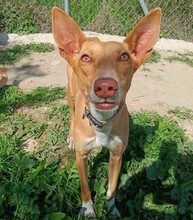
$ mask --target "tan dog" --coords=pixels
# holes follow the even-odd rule
[[[4,87],[6,84],[8,80],[8,77],[5,71],[1,68],[0,69],[0,88]]]
[[[95,216],[91,195],[88,183],[88,164],[87,157],[91,150],[100,147],[104,147],[108,148],[110,152],[109,171],[109,181],[107,195],[107,208],[111,211],[114,216],[120,217],[120,213],[115,206],[115,196],[118,177],[122,162],[122,155],[128,143],[128,136],[129,132],[128,123],[128,113],[125,102],[126,94],[130,87],[132,78],[134,73],[145,60],[151,55],[153,47],[159,37],[161,18],[161,9],[157,8],[144,17],[134,28],[128,35],[122,43],[112,41],[108,42],[102,42],[97,38],[86,38],[76,22],[61,9],[54,7],[52,11],[52,21],[54,38],[58,46],[61,56],[67,60],[68,64],[68,101],[71,111],[71,118],[70,133],[68,139],[70,149],[75,149],[76,155],[76,160],[80,178],[81,188],[82,206],[80,213],[91,218]]]

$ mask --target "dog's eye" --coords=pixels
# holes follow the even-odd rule
[[[128,61],[129,59],[129,55],[126,53],[122,53],[120,56],[120,60],[123,61]]]
[[[85,54],[81,57],[81,60],[85,62],[89,62],[92,61],[91,57],[89,55]]]

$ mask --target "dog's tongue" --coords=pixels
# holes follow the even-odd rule
[[[102,110],[109,110],[113,109],[116,105],[113,103],[103,102],[105,103],[96,103],[95,106],[97,109]]]

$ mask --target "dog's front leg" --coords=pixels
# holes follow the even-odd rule
[[[74,102],[74,98],[71,91],[70,87],[68,84],[68,89],[67,98],[68,104],[70,108],[70,129],[68,137],[67,136],[67,141],[69,149],[74,150],[74,145],[73,141],[74,143],[73,137],[74,127],[75,107]]]
[[[82,206],[80,211],[80,215],[83,215],[89,217],[95,217],[95,213],[93,207],[93,203],[91,198],[91,194],[88,183],[88,161],[87,154],[85,155],[81,155],[80,153],[76,152],[76,161],[79,174],[80,178],[81,190]]]
[[[121,216],[118,210],[115,206],[115,197],[117,185],[117,183],[120,171],[122,163],[122,152],[119,153],[111,151],[110,153],[109,170],[109,182],[107,194],[107,211],[109,211],[111,215],[115,216],[116,217],[120,218]]]

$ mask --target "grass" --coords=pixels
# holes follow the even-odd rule
[[[178,118],[184,120],[193,120],[193,111],[190,109],[183,108],[177,107],[168,111],[169,114],[172,114]]]
[[[193,67],[193,53],[189,53],[187,54],[179,54],[176,56],[170,56],[166,59],[170,62],[172,62],[176,61],[184,63],[190,66],[191,67]]]
[[[158,51],[154,50],[153,51],[151,55],[143,64],[143,71],[150,71],[150,69],[145,65],[147,64],[158,63],[160,61],[161,57],[161,55]]]
[[[160,53],[158,51],[154,50],[153,49],[152,55],[145,61],[145,65],[147,63],[151,63],[149,64],[154,63],[158,63],[160,61],[161,57]]]
[[[39,44],[34,43],[30,43],[30,44],[21,45],[17,45],[12,48],[7,48],[1,51],[0,56],[0,64],[13,64],[18,61],[22,58],[29,54],[33,52],[50,52],[54,50],[54,45],[49,43],[37,43]]]
[[[65,92],[63,89],[59,88],[54,88],[40,87],[33,91],[33,93],[24,93],[16,87],[11,87],[8,89],[1,89],[0,96],[1,103],[0,104],[0,122],[4,120],[9,116],[12,115],[15,110],[16,109],[23,106],[31,106],[35,105],[36,107],[39,106],[45,105],[51,102],[60,98],[62,98],[65,96]]]
[[[64,104],[60,104],[65,97],[65,91],[60,88],[38,88],[29,93],[24,93],[17,87],[8,87],[0,90],[0,205],[0,219],[77,219],[78,211],[81,205],[79,179],[73,154],[66,147],[66,139],[69,128],[69,108]],[[130,127],[130,136],[129,145],[124,155],[117,193],[117,204],[122,214],[122,219],[193,219],[193,143],[188,142],[183,131],[176,122],[166,117],[162,117],[155,113],[145,112],[131,114]],[[108,168],[108,150],[104,149],[96,157],[90,156],[89,161],[89,177],[92,194],[98,219],[109,219],[105,209]],[[36,144],[35,150],[29,154],[24,148],[26,140],[33,140]],[[42,114],[42,109],[46,110]]]

